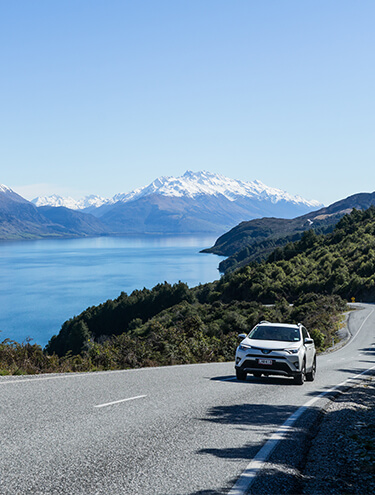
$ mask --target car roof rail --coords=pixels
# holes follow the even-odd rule
[[[266,324],[264,323],[270,324],[270,322],[265,320],[264,321],[260,321],[259,325],[260,324]]]

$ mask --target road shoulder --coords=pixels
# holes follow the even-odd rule
[[[334,397],[327,403],[325,408],[312,407],[298,420],[292,434],[280,443],[272,454],[252,485],[249,493],[255,495],[295,494],[316,495],[351,493],[361,495],[375,492],[375,376],[366,376],[359,383]]]

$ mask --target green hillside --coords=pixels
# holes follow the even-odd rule
[[[251,264],[221,279],[216,288],[223,300],[254,300],[265,303],[271,303],[284,297],[291,303],[302,295],[308,293],[328,294],[337,295],[345,299],[355,298],[364,301],[374,301],[375,295],[375,206],[363,212],[356,210],[341,219],[331,234],[318,235],[312,230],[305,232],[300,240],[275,250],[266,262],[259,264]]]
[[[227,256],[219,265],[220,272],[224,273],[240,268],[254,261],[258,262],[264,260],[276,249],[301,238],[303,232],[313,229],[318,234],[331,232],[338,221],[353,209],[365,210],[375,204],[375,193],[359,193],[334,203],[329,206],[293,219],[273,218],[263,218],[243,222],[218,238],[214,246],[203,251],[204,252]]]

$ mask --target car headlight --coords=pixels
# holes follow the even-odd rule
[[[297,354],[299,352],[299,348],[295,348],[291,349],[286,349],[286,353],[287,352],[290,354]]]
[[[245,351],[251,348],[251,346],[242,344],[240,344],[238,348],[239,350],[244,351]]]

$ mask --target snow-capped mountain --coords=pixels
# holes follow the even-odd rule
[[[5,193],[14,192],[10,188],[2,184],[0,184],[0,192]]]
[[[64,197],[57,195],[52,195],[48,196],[37,197],[31,201],[38,207],[47,206],[60,207],[64,207],[75,210],[83,209],[91,207],[97,207],[97,208],[110,201],[110,200],[94,195],[87,196],[78,200],[76,200],[70,197]]]
[[[122,233],[219,233],[229,229],[241,222],[255,218],[274,216],[284,218],[292,218],[316,209],[321,206],[317,201],[309,201],[297,196],[292,196],[284,191],[266,186],[259,181],[247,182],[231,179],[224,176],[207,172],[195,172],[187,171],[182,177],[160,177],[150,184],[130,192],[116,195],[97,209],[88,208],[85,210],[100,218],[113,232]]]
[[[230,201],[234,201],[241,197],[267,199],[274,203],[282,200],[297,204],[302,204],[314,209],[323,205],[316,200],[310,201],[304,199],[300,196],[293,196],[282,190],[266,186],[260,181],[247,182],[229,178],[219,174],[216,174],[205,171],[197,172],[187,171],[182,177],[160,177],[147,186],[135,190],[126,194],[119,194],[113,197],[111,201],[115,202],[120,201],[125,202],[134,200],[147,195],[156,194],[173,197],[182,197],[193,198],[200,195],[217,196],[221,195]]]
[[[0,184],[0,206],[4,207],[6,206],[13,205],[16,203],[20,203],[29,204],[29,202],[21,196],[16,193],[16,192],[6,185]]]
[[[97,208],[106,205],[112,205],[118,202],[124,203],[136,200],[146,196],[155,195],[180,198],[195,198],[199,196],[221,196],[232,202],[241,198],[245,198],[262,201],[268,201],[276,205],[280,201],[312,209],[324,206],[316,200],[309,201],[299,196],[293,196],[282,190],[270,187],[257,180],[250,182],[241,181],[205,171],[197,172],[187,171],[182,177],[160,177],[148,185],[134,190],[128,193],[120,193],[107,200],[98,196],[88,196],[79,200],[75,200],[69,197],[65,198],[56,195],[36,198],[32,201],[36,206],[63,206],[74,209]]]

